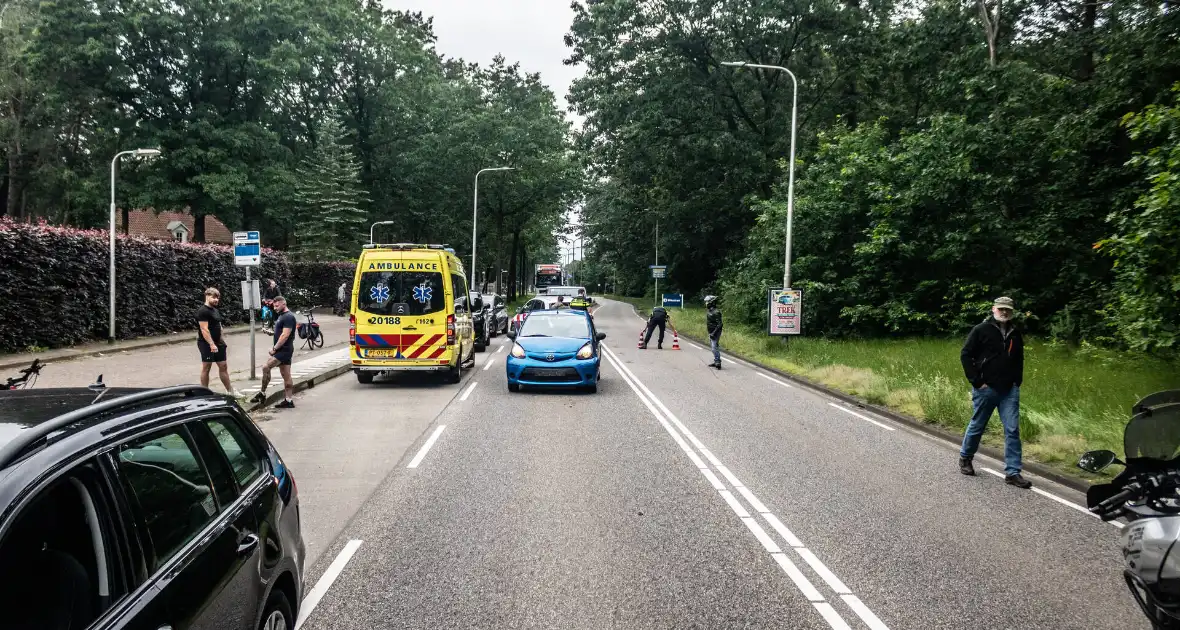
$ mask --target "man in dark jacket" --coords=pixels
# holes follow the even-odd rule
[[[647,327],[645,337],[640,349],[646,349],[656,327],[659,327],[658,345],[658,349],[662,349],[662,343],[664,338],[667,319],[667,311],[661,306],[657,306],[652,309],[651,314],[647,323]]]
[[[720,353],[719,342],[722,332],[723,326],[722,315],[717,306],[717,297],[711,295],[704,297],[704,303],[707,309],[707,331],[710,341],[711,347],[714,357],[714,362],[708,365],[719,370],[722,368]]]
[[[1012,298],[1000,297],[994,301],[991,316],[972,329],[961,351],[961,361],[967,380],[971,383],[974,412],[965,434],[960,453],[960,471],[966,475],[975,475],[972,460],[993,411],[998,410],[1005,434],[1005,479],[1008,484],[1026,489],[1033,485],[1022,476],[1022,447],[1019,432],[1019,397],[1023,374],[1023,337],[1012,321],[1014,305]]]

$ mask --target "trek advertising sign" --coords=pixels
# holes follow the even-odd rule
[[[802,290],[785,289],[769,289],[768,294],[768,334],[773,335],[801,335],[802,319]]]

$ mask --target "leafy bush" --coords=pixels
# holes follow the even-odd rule
[[[295,305],[300,308],[315,306],[326,306],[335,304],[338,287],[342,282],[348,285],[350,291],[355,272],[355,262],[297,262],[290,264],[292,279],[292,288],[304,292],[300,298],[308,303]]]
[[[0,316],[6,324],[0,328],[0,352],[20,351],[30,346],[60,347],[107,337],[108,320],[108,294],[109,245],[107,232],[17,223],[0,218]],[[203,301],[203,291],[212,285],[222,293],[221,311],[229,323],[248,321],[248,313],[242,309],[240,283],[245,277],[244,269],[234,265],[230,246],[173,242],[119,236],[116,251],[116,333],[119,338],[130,338],[195,329],[194,313]],[[291,273],[284,253],[263,249],[263,262],[257,277],[273,277],[281,283],[287,282]]]

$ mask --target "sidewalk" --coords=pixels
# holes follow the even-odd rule
[[[200,365],[194,330],[172,335],[117,343],[112,346],[103,343],[77,348],[33,354],[0,356],[0,375],[15,376],[18,369],[38,358],[47,363],[35,385],[36,388],[89,386],[101,373],[105,384],[111,387],[158,387],[199,383]],[[301,340],[295,339],[296,350],[293,364],[298,371],[306,363],[330,355],[339,356],[347,360],[346,351],[348,340],[348,319],[317,313],[317,320],[325,337],[325,347],[309,351],[300,347]],[[250,360],[248,327],[238,327],[227,339],[227,357],[233,385],[241,389],[252,386],[256,388],[260,381],[249,381]],[[256,356],[257,376],[261,378],[261,366],[267,358],[273,339],[259,331],[256,338]],[[214,367],[209,386],[215,391],[223,391]],[[276,372],[273,377],[279,380],[281,392],[281,380]]]

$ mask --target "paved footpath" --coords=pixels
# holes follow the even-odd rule
[[[108,352],[75,358],[51,350],[41,359],[47,363],[34,387],[40,388],[85,386],[93,383],[100,373],[108,386],[133,387],[160,387],[199,382],[200,366],[195,330],[170,336],[184,335],[188,340],[173,344],[144,346],[147,340],[133,340],[115,343]],[[347,361],[348,323],[347,318],[317,313],[317,320],[325,337],[324,347],[312,351],[300,346],[301,340],[297,339],[293,373],[305,372],[310,367],[325,367],[329,363]],[[257,391],[260,381],[249,381],[250,359],[248,333],[227,335],[227,357],[233,385],[245,393],[248,388]],[[257,376],[261,379],[261,366],[267,358],[272,338],[259,330],[256,339]],[[11,363],[19,358],[24,365],[38,355],[0,356],[0,365]],[[223,391],[214,367],[209,386],[215,391]],[[0,377],[16,376],[18,367],[0,369]],[[281,382],[277,370],[273,377]]]

